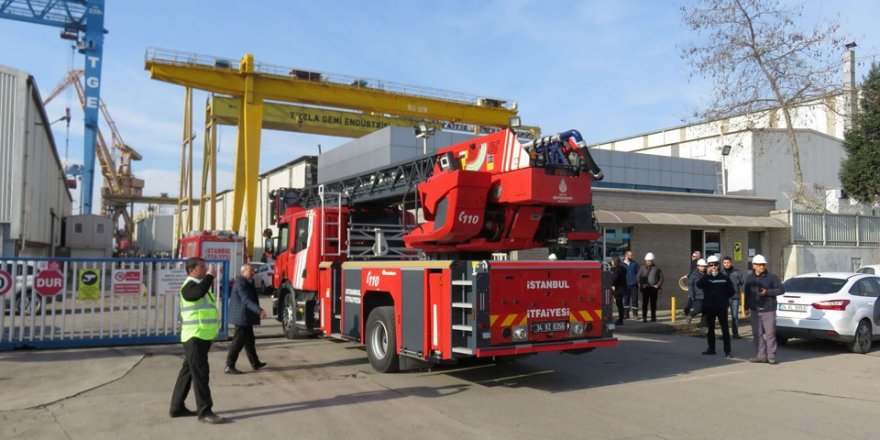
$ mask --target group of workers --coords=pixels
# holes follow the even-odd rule
[[[691,258],[691,273],[687,276],[688,300],[684,310],[689,322],[696,316],[701,316],[700,327],[705,329],[708,346],[703,355],[716,355],[715,326],[716,319],[721,329],[725,358],[733,358],[730,338],[739,339],[739,297],[742,292],[745,297],[745,314],[749,317],[755,344],[756,355],[749,362],[777,364],[775,331],[776,297],[785,293],[778,276],[768,271],[766,257],[757,254],[752,260],[752,270],[745,275],[735,267],[730,257],[719,258],[713,255],[703,260],[699,251],[693,251]],[[662,271],[654,263],[654,255],[649,251],[641,268],[632,258],[632,251],[626,251],[623,260],[616,256],[612,257],[611,285],[618,311],[617,325],[622,325],[632,312],[633,318],[638,319],[638,292],[642,297],[642,321],[647,322],[648,305],[650,301],[651,321],[656,321],[656,303],[663,281]],[[728,322],[728,308],[732,319]]]

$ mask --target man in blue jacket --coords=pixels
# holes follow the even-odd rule
[[[784,289],[778,277],[766,270],[766,257],[757,254],[752,261],[753,271],[747,275],[745,283],[745,305],[749,313],[756,349],[756,357],[749,359],[750,362],[777,364],[776,355],[777,346],[776,339],[775,323],[777,304],[776,297],[784,293]]]
[[[236,277],[229,300],[229,323],[236,326],[235,333],[230,346],[226,361],[225,374],[243,374],[235,367],[240,351],[244,348],[249,361],[253,369],[257,370],[267,365],[259,360],[256,352],[253,325],[260,325],[261,318],[265,318],[267,314],[259,305],[259,300],[252,280],[254,271],[250,264],[246,264],[241,267],[241,275]]]
[[[638,303],[639,289],[637,275],[639,271],[639,264],[633,258],[633,252],[627,249],[622,263],[626,268],[626,285],[627,292],[624,296],[624,310],[625,308],[624,318],[629,318],[631,310],[633,319],[638,319]]]

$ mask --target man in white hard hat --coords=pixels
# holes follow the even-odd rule
[[[654,253],[648,252],[645,257],[645,263],[639,270],[637,275],[638,283],[642,293],[642,317],[643,322],[647,322],[647,315],[650,304],[651,316],[651,321],[656,323],[656,317],[657,299],[663,283],[663,275],[662,271],[658,266],[654,264]]]
[[[687,279],[688,295],[687,303],[685,307],[685,313],[687,316],[687,323],[690,324],[693,318],[703,314],[703,309],[704,293],[702,288],[697,285],[697,282],[706,275],[707,265],[707,261],[701,258],[696,261],[696,269],[691,272]],[[702,318],[700,324],[700,329],[705,328],[705,322]]]
[[[777,364],[776,355],[777,347],[775,331],[776,327],[775,323],[777,304],[776,297],[784,293],[784,289],[778,277],[766,269],[767,261],[765,257],[759,254],[755,256],[752,262],[753,270],[746,276],[745,287],[745,304],[750,318],[756,350],[756,356],[748,361],[759,363]]]

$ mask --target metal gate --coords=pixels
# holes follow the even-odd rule
[[[157,259],[87,259],[55,258],[51,259],[7,258],[0,260],[0,350],[28,347],[41,348],[173,343],[179,341],[179,289],[186,277],[183,260]],[[216,267],[219,275],[215,281],[214,290],[217,294],[221,320],[219,339],[228,338],[227,313],[229,282],[229,269],[223,260],[207,260],[209,267]]]

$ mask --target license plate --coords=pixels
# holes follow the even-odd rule
[[[779,304],[779,310],[782,311],[803,312],[807,312],[809,307],[808,305],[798,304]]]
[[[568,327],[568,321],[550,321],[548,322],[536,322],[531,324],[531,329],[532,333],[537,333],[556,332],[567,331]]]

